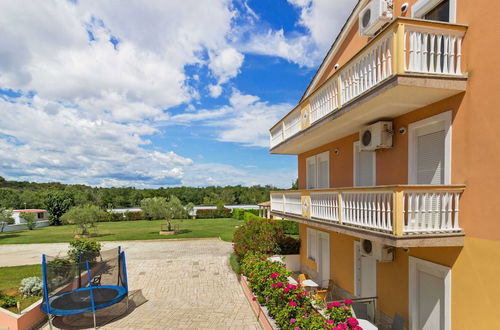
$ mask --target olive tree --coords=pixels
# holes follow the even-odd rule
[[[64,223],[76,225],[80,235],[89,235],[89,230],[96,227],[96,222],[106,220],[108,216],[108,213],[98,207],[98,206],[90,204],[85,204],[87,205],[73,207],[62,216],[61,219]]]

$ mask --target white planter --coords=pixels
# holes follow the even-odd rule
[[[288,269],[295,272],[299,272],[300,270],[301,263],[300,260],[300,254],[296,254],[292,255],[285,255],[283,256],[284,262],[287,268]]]

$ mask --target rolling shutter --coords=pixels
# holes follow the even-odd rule
[[[444,184],[444,164],[445,142],[445,131],[441,130],[436,132],[418,136],[417,139],[417,184]]]

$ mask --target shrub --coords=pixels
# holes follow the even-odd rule
[[[100,253],[101,247],[100,243],[92,240],[84,239],[77,239],[70,242],[70,248],[68,251],[68,255],[73,262],[77,263],[81,260],[95,261]]]
[[[225,218],[230,218],[232,217],[231,210],[226,208],[221,208],[223,209],[203,209],[197,210],[196,214],[196,218],[199,219],[204,219]]]
[[[339,323],[344,324],[348,326],[348,328],[355,328],[359,324],[357,320],[352,317],[352,313],[351,309],[352,301],[347,299],[342,302],[338,301],[332,302],[328,304],[326,309],[325,314],[338,325]]]
[[[231,252],[229,260],[230,264],[230,265],[232,269],[236,274],[240,274],[241,272],[241,268],[239,260],[236,254],[232,253]]]
[[[144,215],[142,211],[133,211],[135,212],[129,211],[127,211],[124,213],[126,220],[130,221],[139,220],[140,220],[144,219]]]
[[[120,213],[108,212],[108,220],[112,222],[116,222],[126,220],[124,214]]]
[[[278,242],[277,242],[279,247],[280,253],[285,255],[294,254],[300,254],[300,240],[289,236],[282,236]]]
[[[109,219],[109,216],[107,212],[99,208],[98,206],[90,204],[85,204],[87,205],[73,207],[60,218],[64,223],[71,224],[75,224],[81,235],[89,235],[89,229],[95,228],[95,223],[99,221],[103,221]]]
[[[42,293],[43,287],[42,280],[38,277],[34,276],[36,277],[30,277],[22,279],[21,284],[20,288],[19,286],[19,291],[22,293],[24,298],[32,296],[38,296]]]
[[[261,220],[266,218],[261,217],[250,212],[246,211],[245,213],[244,211],[244,220],[248,221],[249,220]]]
[[[244,214],[245,210],[243,209],[233,209],[232,213],[232,217],[235,219],[242,220],[244,219]]]
[[[279,225],[276,221],[269,219],[250,220],[246,222],[246,224],[238,228],[235,233],[233,238],[235,254],[242,260],[247,253],[257,253],[272,254],[280,252],[278,243],[284,235]]]
[[[26,222],[26,227],[29,229],[27,230],[32,230],[35,228],[36,224],[36,217],[35,213],[29,212],[22,212],[20,215],[20,217],[24,219]]]
[[[165,198],[159,197],[153,197],[151,198],[146,198],[141,201],[141,208],[144,213],[145,217],[149,220],[156,219],[166,219],[168,215],[167,202]]]
[[[17,302],[16,297],[13,296],[5,295],[1,292],[0,293],[0,307],[5,308],[16,306]]]
[[[299,235],[299,225],[297,222],[288,220],[278,220],[282,227],[284,233],[290,235]]]
[[[56,257],[56,258],[47,262],[47,265],[51,272],[55,280],[55,282],[53,279],[53,286],[58,286],[59,283],[62,282],[66,281],[69,277],[72,269],[71,268],[71,264],[72,266],[71,260],[64,258]]]

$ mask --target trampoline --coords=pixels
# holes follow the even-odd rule
[[[42,255],[42,271],[44,290],[44,299],[41,306],[41,310],[49,315],[49,325],[52,330],[51,316],[61,316],[92,312],[94,321],[94,328],[96,328],[96,311],[116,304],[126,298],[128,303],[128,287],[124,252],[119,248],[101,252],[97,255],[80,255],[79,262],[70,262],[64,259]]]

